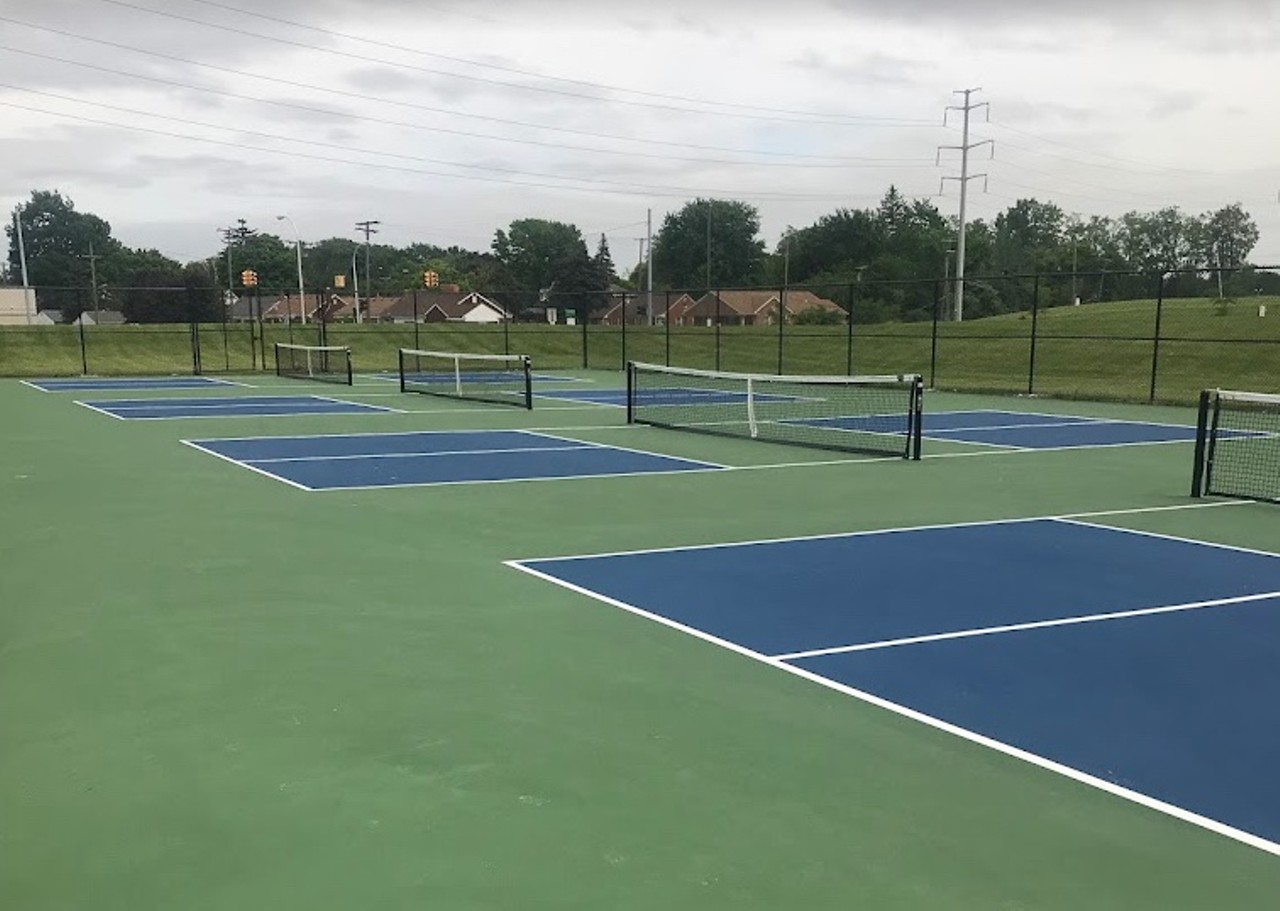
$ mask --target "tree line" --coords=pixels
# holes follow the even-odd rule
[[[771,251],[760,236],[759,210],[739,200],[694,199],[663,218],[651,249],[655,291],[795,285],[832,289],[828,296],[843,301],[837,289],[856,290],[859,320],[930,318],[939,292],[939,279],[954,273],[957,224],[925,199],[908,200],[892,185],[875,208],[838,208],[805,227],[789,227]],[[1225,270],[1227,290],[1240,294],[1276,277],[1253,275],[1246,266],[1260,235],[1252,217],[1238,203],[1195,216],[1173,207],[1114,218],[1069,214],[1053,203],[1023,198],[989,221],[977,220],[968,225],[966,255],[966,315],[976,317],[1030,307],[1032,273],[1059,273],[1092,278],[1052,285],[1042,304],[1151,296],[1150,277],[1132,274],[1198,270],[1173,279],[1180,294],[1216,291],[1214,268]],[[182,264],[152,249],[131,249],[115,238],[105,219],[80,210],[61,192],[38,190],[13,213],[21,218],[30,282],[39,289],[42,309],[62,309],[67,320],[96,305],[121,310],[133,323],[222,319],[226,288],[242,294],[241,272],[254,270],[262,293],[285,293],[297,288],[294,242],[244,222],[226,233],[222,250],[202,260]],[[363,297],[422,287],[424,272],[435,272],[442,284],[486,292],[516,312],[551,300],[589,310],[605,305],[610,290],[643,289],[646,263],[619,277],[604,235],[589,250],[588,240],[574,224],[526,217],[496,231],[488,251],[424,244],[368,246],[368,275],[363,243],[338,236],[305,245],[304,280],[309,292],[344,285],[350,294],[357,269]],[[17,236],[10,220],[6,280],[21,280]]]

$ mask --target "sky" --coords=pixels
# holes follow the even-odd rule
[[[766,244],[841,207],[873,207],[891,184],[951,215],[958,212],[963,113],[961,89],[974,89],[972,114],[968,216],[990,219],[1022,197],[1054,202],[1070,213],[1113,216],[1174,206],[1198,215],[1239,201],[1262,230],[1252,261],[1280,264],[1280,119],[1273,108],[1280,57],[1280,0],[1057,0],[1049,10],[1025,0],[789,0],[655,0],[633,4],[539,0],[0,0],[0,207],[9,212],[35,189],[55,189],[111,222],[116,238],[187,262],[219,252],[218,230],[244,217],[251,227],[305,240],[356,235],[356,221],[379,220],[378,243],[423,242],[488,250],[495,230],[527,216],[572,222],[592,247],[604,233],[620,271],[637,262],[650,209],[656,232],[664,214],[699,196],[745,200],[758,208]]]

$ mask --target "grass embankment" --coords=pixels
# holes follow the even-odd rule
[[[1205,386],[1280,392],[1280,298],[1254,298],[1226,303],[1201,298],[1166,300],[1161,311],[1156,396],[1163,401],[1188,402]],[[1156,331],[1156,301],[1140,300],[1044,309],[1037,317],[1033,392],[1055,396],[1142,400],[1149,396]],[[1033,318],[1026,312],[939,325],[936,362],[933,357],[930,323],[890,323],[854,326],[852,362],[854,373],[917,372],[931,376],[939,388],[1026,392],[1029,386]],[[82,338],[76,326],[0,328],[0,374],[15,376],[75,375],[83,372],[106,374],[191,373],[193,368],[191,331],[188,326],[87,327]],[[506,327],[454,324],[406,326],[341,324],[328,327],[328,343],[351,345],[357,371],[395,369],[397,348],[409,347],[491,353],[528,353],[539,369],[566,369],[584,366],[583,327],[517,324]],[[585,335],[585,365],[599,369],[619,369],[626,359],[730,370],[773,372],[778,369],[779,343],[777,327],[629,327],[624,335],[620,327],[592,326]],[[248,325],[202,325],[198,330],[202,371],[246,373],[272,364],[271,347],[276,341],[318,342],[318,328],[269,326],[256,343]],[[849,363],[848,327],[787,326],[782,340],[782,368],[791,373],[845,373]],[[1267,307],[1268,316],[1259,318],[1259,305]]]

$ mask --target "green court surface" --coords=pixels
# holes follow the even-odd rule
[[[0,907],[16,909],[801,909],[1266,909],[1280,897],[1279,857],[519,573],[506,560],[1009,518],[1107,512],[1090,521],[1269,551],[1280,542],[1280,507],[1248,503],[1209,506],[1189,498],[1191,443],[1016,453],[926,440],[924,461],[865,461],[793,447],[626,426],[620,408],[540,400],[531,412],[398,394],[393,383],[364,378],[348,389],[253,377],[256,389],[222,388],[199,395],[313,393],[407,409],[405,414],[121,422],[75,405],[74,398],[171,396],[175,393],[43,393],[13,381],[0,382]],[[183,437],[540,427],[565,436],[757,470],[307,493],[180,445]],[[928,393],[928,410],[1029,410],[1193,424],[1191,410]],[[619,373],[576,373],[601,388],[621,384]]]

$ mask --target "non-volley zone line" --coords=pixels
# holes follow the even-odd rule
[[[420,431],[382,434],[347,434],[221,439],[183,440],[186,445],[258,473],[307,491],[418,487],[463,484],[630,476],[725,470],[723,465],[524,430],[477,430],[473,431]]]
[[[25,385],[43,392],[78,391],[142,390],[185,389],[212,387],[245,387],[246,384],[225,379],[200,376],[179,377],[87,377],[25,380],[20,381]]]
[[[230,396],[195,398],[168,398],[77,401],[78,405],[121,420],[162,420],[217,417],[331,415],[404,413],[400,409],[315,395],[266,396]]]
[[[624,553],[510,561],[514,568],[815,682],[1279,855],[1280,802],[1271,799],[1280,729],[1262,722],[1280,695],[1280,555],[1073,520],[1047,518],[950,525]],[[927,554],[931,572],[919,573],[921,554]]]

